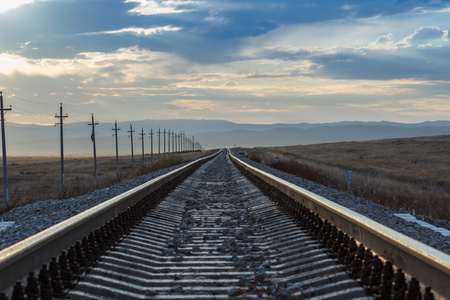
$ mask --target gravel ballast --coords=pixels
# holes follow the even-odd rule
[[[157,177],[169,172],[183,165],[164,169],[138,177],[116,185],[80,196],[64,200],[50,200],[38,201],[28,205],[15,208],[1,215],[0,219],[4,221],[13,221],[14,225],[8,227],[0,232],[0,250],[5,248],[81,212]],[[409,222],[394,215],[408,213],[405,209],[394,209],[375,204],[367,200],[297,177],[261,164],[256,163],[246,158],[238,156],[244,161],[255,167],[337,203],[368,217],[386,226],[446,253],[450,255],[450,237],[446,237],[440,233],[413,222]],[[437,227],[450,229],[450,222],[428,217],[415,216],[419,219],[423,219]]]

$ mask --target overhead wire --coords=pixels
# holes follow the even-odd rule
[[[14,110],[12,111],[18,110],[22,112],[21,114],[23,114],[31,116],[52,116],[54,115],[39,113],[31,112],[27,110],[22,109],[14,105],[13,105],[10,107]]]
[[[2,93],[5,94],[11,97],[27,102],[36,104],[49,105],[56,105],[53,103],[47,103],[35,101],[29,100],[16,96],[16,95],[5,92]]]
[[[81,116],[87,116],[91,117],[91,114],[81,112],[64,103],[59,104],[72,112],[70,118],[81,123],[90,122],[90,120],[82,120],[78,117],[73,116],[73,113],[77,114]],[[25,102],[30,103],[41,105],[52,106],[56,106],[58,103],[50,103],[26,99],[22,97],[17,96],[17,95],[6,92],[2,92],[3,94]],[[21,112],[21,114],[32,116],[44,116],[49,117],[53,116],[52,114],[38,113],[17,107],[16,105],[13,106],[11,105],[12,108]],[[100,128],[104,130],[109,130],[113,129],[111,127],[104,125],[109,123],[109,124],[114,122],[99,119],[97,117],[97,121]],[[41,128],[25,127],[20,127],[7,124],[6,127],[20,129],[39,129]],[[69,129],[66,127],[64,127],[64,131],[80,133],[84,133],[84,131]],[[104,137],[109,136],[100,130],[96,131],[96,135]],[[59,125],[56,121],[55,126]]]
[[[79,112],[76,110],[72,108],[66,104],[63,103],[62,106],[65,107],[74,112],[81,115],[85,115],[87,113],[83,113]]]
[[[31,130],[40,130],[43,128],[35,127],[22,127],[11,125],[7,123],[5,123],[5,127],[8,128],[22,129]]]

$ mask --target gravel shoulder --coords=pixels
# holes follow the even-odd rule
[[[412,213],[403,209],[392,209],[352,195],[335,189],[324,186],[272,168],[268,166],[254,162],[249,159],[235,153],[236,157],[249,164],[257,168],[280,178],[332,201],[372,219],[394,230],[395,230],[450,255],[450,237],[446,237],[440,233],[412,222],[409,222],[399,217],[394,214],[401,214]],[[422,220],[435,226],[450,230],[450,222],[444,220],[428,217],[416,215],[417,219]]]

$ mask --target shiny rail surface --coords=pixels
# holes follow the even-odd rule
[[[184,166],[152,180],[111,199],[75,216],[53,226],[39,233],[0,251],[0,291],[4,291],[12,286],[17,280],[21,280],[26,277],[28,273],[39,269],[43,263],[44,264],[89,234],[92,230],[105,224],[153,192],[173,181],[178,177],[191,172],[204,162],[216,156],[219,152],[209,156],[198,159]]]
[[[306,207],[311,211],[349,235],[385,259],[390,261],[398,268],[402,269],[411,276],[416,278],[425,285],[431,286],[438,295],[445,298],[450,298],[450,256],[427,245],[406,236],[364,216],[348,209],[327,199],[267,173],[251,166],[236,157],[229,151],[233,161],[249,173],[285,194],[292,199]]]

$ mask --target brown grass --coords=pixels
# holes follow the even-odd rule
[[[45,157],[41,156],[18,156],[8,157],[8,168],[9,204],[8,208],[3,207],[4,202],[3,179],[3,165],[0,177],[1,182],[0,193],[0,213],[12,208],[39,200],[50,199],[64,199],[81,195],[97,189],[101,189],[132,178],[141,175],[196,159],[211,153],[212,151],[204,152],[189,152],[177,155],[166,155],[165,159],[162,153],[159,161],[158,154],[154,154],[154,162],[152,166],[150,154],[145,156],[146,166],[142,167],[142,156],[134,156],[134,169],[132,169],[131,156],[119,156],[119,177],[117,177],[115,156],[103,156],[97,157],[98,180],[95,182],[93,157],[64,157],[65,189],[61,190],[61,171],[60,157],[52,156]]]
[[[402,208],[424,215],[450,220],[450,136],[435,136],[415,138],[382,140],[362,142],[349,142],[283,147],[259,148],[247,149],[250,158],[256,161],[312,181],[345,191],[347,191],[347,171],[353,171],[353,176],[351,193],[389,207]],[[275,164],[274,160],[275,156],[279,157],[279,163]]]

